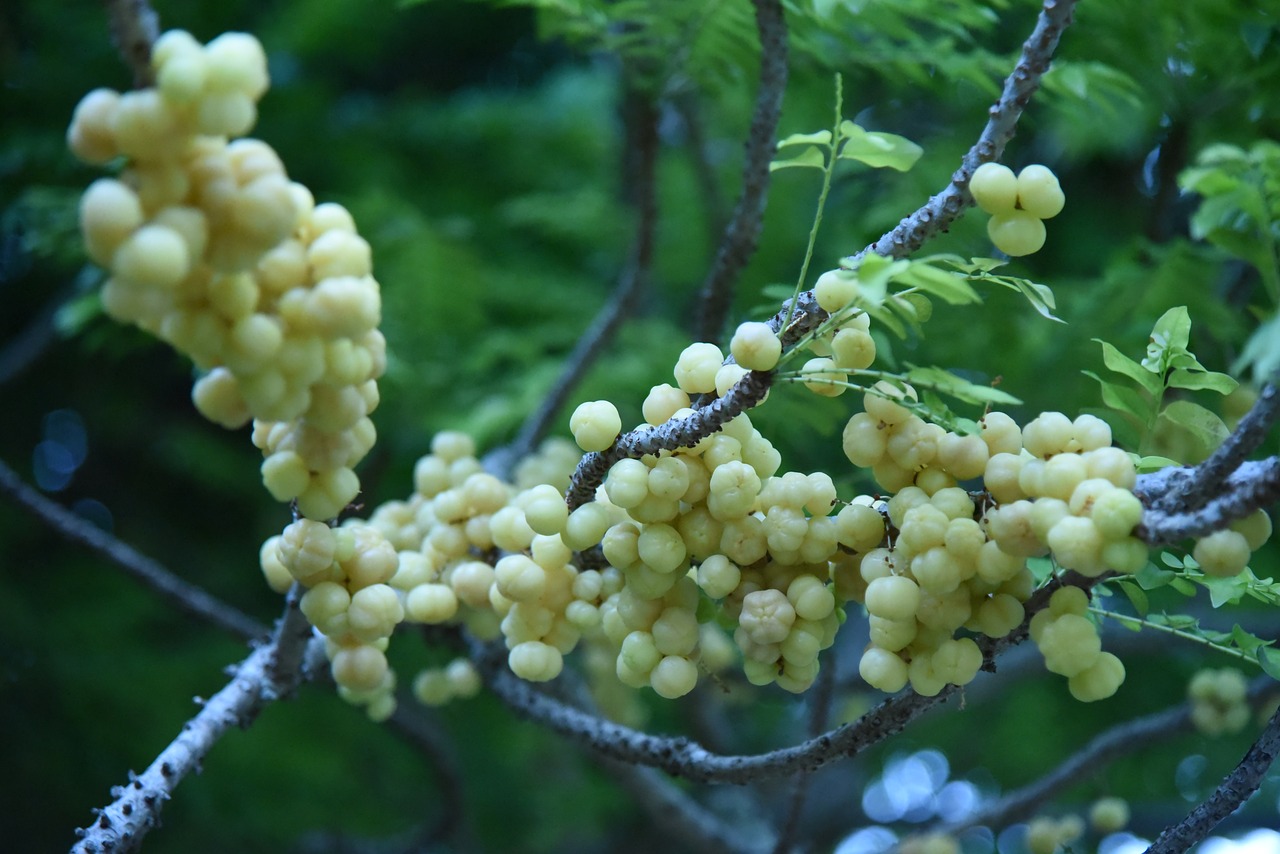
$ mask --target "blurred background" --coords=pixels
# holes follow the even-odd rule
[[[624,264],[634,219],[619,104],[626,79],[658,99],[660,112],[658,245],[652,287],[569,402],[608,397],[633,424],[648,386],[665,381],[693,326],[693,301],[735,198],[757,74],[757,48],[748,0],[653,4],[654,39],[620,60],[595,37],[608,4],[207,0],[155,3],[164,28],[186,28],[203,42],[228,29],[255,33],[268,50],[272,81],[256,131],[318,199],[344,203],[373,247],[391,359],[376,417],[380,441],[361,469],[367,507],[412,492],[411,467],[439,429],[466,430],[485,451],[508,441],[548,389]],[[1041,253],[1014,262],[1008,271],[1052,286],[1065,325],[1048,322],[1010,291],[984,293],[984,306],[937,309],[922,339],[881,341],[884,359],[943,366],[1021,397],[1020,421],[1042,410],[1099,411],[1099,337],[1139,358],[1153,323],[1171,305],[1190,307],[1193,349],[1208,368],[1226,371],[1262,315],[1275,314],[1254,268],[1188,236],[1195,200],[1180,193],[1175,179],[1209,143],[1248,145],[1280,134],[1280,20],[1275,4],[1194,0],[1117,4],[1085,2],[1004,160],[1052,166],[1068,197]],[[190,404],[191,367],[162,344],[102,316],[94,294],[104,274],[87,263],[76,237],[76,200],[98,173],[65,152],[64,133],[76,101],[94,87],[128,88],[131,76],[112,49],[102,5],[16,1],[0,10],[0,458],[46,494],[266,624],[281,608],[256,569],[259,544],[288,520],[259,484],[260,456],[247,437],[203,422]],[[462,774],[442,777],[407,743],[317,686],[223,740],[167,807],[147,851],[377,851],[403,848],[461,793],[461,834],[437,850],[580,851],[676,849],[602,770],[571,745],[514,718],[489,696],[422,713],[448,740]],[[9,851],[62,850],[129,769],[142,770],[245,653],[242,643],[177,613],[111,566],[58,538],[6,504],[0,519],[0,820]],[[916,140],[925,157],[907,174],[843,164],[837,172],[808,282],[875,239],[943,186],[978,132],[1039,6],[1027,1],[792,2],[792,67],[779,136],[830,126],[835,72],[844,74],[844,118]],[[827,771],[806,820],[818,851],[868,822],[923,822],[1033,780],[1110,724],[1177,702],[1197,667],[1231,663],[1198,647],[1128,633],[1107,639],[1128,663],[1128,679],[1116,698],[1084,707],[1069,698],[1063,680],[1014,661],[1004,688],[975,684],[964,711],[935,714],[889,745]],[[1124,759],[1066,792],[1056,810],[1082,809],[1102,793],[1130,799],[1136,833],[1151,836],[1205,796],[1251,743],[1253,727],[1234,737],[1184,736]],[[765,288],[795,284],[815,210],[820,174],[799,168],[774,175],[761,248],[742,277],[732,322],[771,315],[778,302]],[[858,402],[782,387],[753,419],[780,449],[786,469],[830,472],[846,498],[871,488],[840,454],[839,431]],[[738,688],[728,694],[733,732],[712,730],[727,750],[762,750],[799,740],[808,715],[804,700]],[[644,703],[653,731],[699,733],[702,700]],[[968,215],[926,250],[990,256],[984,216]],[[1216,629],[1238,622],[1276,638],[1275,611],[1211,612],[1206,599],[1190,606]],[[1231,828],[1276,826],[1280,787],[1273,779]],[[743,789],[697,790],[697,797],[744,822],[760,812]],[[838,673],[853,672],[864,635],[851,625],[834,651]],[[855,716],[877,699],[850,681],[835,702],[839,717]],[[440,656],[401,641],[391,655],[402,674]],[[1173,435],[1160,449],[1191,461],[1205,451]],[[1230,420],[1241,401],[1194,397]],[[1275,577],[1276,549],[1257,554],[1255,573]],[[784,804],[786,783],[762,794]]]

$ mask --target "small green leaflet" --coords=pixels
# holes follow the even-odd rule
[[[1161,412],[1159,417],[1184,428],[1202,444],[1205,449],[1210,450],[1218,447],[1229,435],[1230,431],[1218,416],[1204,407],[1190,401],[1176,400],[1167,405]]]
[[[1141,366],[1152,372],[1163,375],[1174,355],[1190,353],[1187,348],[1191,323],[1186,306],[1177,306],[1166,311],[1156,323],[1152,331],[1147,349],[1147,355],[1142,361]]]
[[[1108,342],[1098,338],[1092,340],[1100,344],[1103,350],[1103,360],[1106,367],[1113,372],[1119,373],[1134,380],[1145,390],[1153,396],[1159,393],[1161,385],[1159,374],[1134,361]]]
[[[1106,381],[1096,373],[1085,370],[1083,374],[1097,381],[1100,385],[1102,398],[1105,404],[1113,410],[1130,415],[1144,424],[1149,420],[1153,404],[1133,389]]]
[[[899,171],[908,171],[923,155],[923,148],[902,136],[888,133],[867,131],[850,121],[843,121],[840,126],[840,132],[843,142],[840,146],[838,157],[842,159],[851,159],[875,168],[889,168]]]
[[[990,386],[971,382],[938,367],[908,365],[907,380],[915,385],[928,387],[941,393],[969,403],[984,405],[988,403],[1006,405],[1017,405],[1021,403],[1018,398]]]
[[[799,154],[789,158],[775,160],[770,163],[770,172],[776,171],[781,169],[798,167],[824,169],[826,165],[825,155],[816,147],[810,146]]]
[[[777,143],[778,150],[786,147],[805,144],[829,147],[832,139],[831,131],[823,129],[817,132],[792,134]]]
[[[1257,649],[1256,653],[1258,662],[1265,673],[1280,682],[1280,651],[1270,646],[1262,646]]]
[[[895,282],[920,289],[925,292],[936,296],[948,303],[954,305],[980,302],[979,296],[968,283],[967,277],[947,272],[931,265],[928,258],[913,263],[893,277]]]

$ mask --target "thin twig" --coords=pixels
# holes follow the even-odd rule
[[[852,258],[854,265],[868,252],[895,258],[906,257],[920,248],[928,239],[946,230],[974,200],[968,190],[968,181],[979,165],[998,160],[1015,133],[1017,123],[1030,99],[1038,89],[1043,75],[1048,69],[1062,33],[1071,23],[1076,0],[1045,0],[1033,31],[1023,46],[1020,57],[1012,73],[1005,80],[1001,95],[989,112],[989,120],[976,142],[968,152],[946,188],[876,241]]]
[[[700,852],[723,852],[727,854],[763,853],[770,850],[771,842],[768,838],[750,838],[740,830],[731,826],[701,805],[654,769],[603,757],[597,757],[601,765],[607,768],[612,777],[671,839],[679,841],[683,847]]]
[[[738,415],[760,402],[768,391],[772,374],[752,370],[723,396],[681,418],[675,418],[659,426],[645,426],[623,435],[607,451],[585,454],[573,475],[565,498],[571,511],[594,499],[596,489],[603,481],[613,464],[624,458],[638,459],[646,455],[683,447],[692,447]]]
[[[1167,709],[1120,724],[1100,734],[1054,769],[1032,783],[1008,793],[962,821],[938,829],[953,834],[974,826],[1000,828],[1030,816],[1058,792],[1101,770],[1107,764],[1144,747],[1191,728],[1189,706],[1185,703],[1179,703]]]
[[[486,457],[485,464],[487,471],[505,478],[519,460],[530,454],[549,429],[572,392],[613,336],[618,327],[632,312],[649,278],[652,262],[657,215],[656,176],[659,111],[643,94],[633,91],[627,95],[631,130],[628,134],[633,151],[628,161],[634,163],[635,174],[627,177],[637,208],[637,228],[630,260],[620,275],[611,298],[599,311],[566,359],[561,373],[537,410],[526,419],[513,443]]]
[[[858,719],[795,745],[759,754],[719,755],[686,738],[649,735],[589,713],[537,690],[511,673],[506,664],[506,649],[500,645],[471,641],[471,657],[486,685],[506,704],[521,715],[613,759],[659,768],[670,774],[699,782],[742,784],[788,776],[801,771],[811,771],[840,758],[855,755],[904,729],[909,723],[957,693],[956,686],[947,686],[932,698],[905,691],[888,698]],[[1036,591],[1026,603],[1024,622],[1003,638],[978,640],[984,659],[983,670],[994,670],[997,655],[1028,638],[1031,617],[1047,605],[1052,593],[1064,585],[1078,586],[1086,590],[1099,581],[1070,571]]]
[[[1048,65],[1062,32],[1070,22],[1076,0],[1047,0],[1012,74],[1007,79],[1000,99],[991,109],[989,122],[946,189],[853,259],[854,263],[868,251],[898,257],[914,252],[929,237],[945,229],[972,201],[966,182],[979,164],[998,158]],[[695,414],[653,428],[644,428],[622,436],[609,451],[585,455],[573,477],[565,499],[572,510],[594,499],[595,489],[602,483],[611,465],[620,459],[691,446],[720,428],[724,423],[762,400],[772,383],[773,374],[751,372],[721,399],[698,401]],[[774,330],[782,332],[783,347],[789,347],[828,317],[817,305],[811,290],[797,296],[794,309],[789,300],[769,323]]]
[[[50,528],[72,542],[85,546],[114,563],[136,579],[157,592],[167,601],[182,611],[196,616],[241,638],[248,639],[263,638],[268,632],[267,628],[234,607],[221,601],[204,590],[178,577],[154,560],[140,553],[127,544],[41,494],[27,484],[4,462],[0,461],[0,493],[8,496]]]
[[[695,341],[716,341],[722,332],[731,307],[735,281],[756,250],[767,200],[770,175],[769,166],[775,151],[775,137],[788,75],[787,29],[781,1],[777,0],[753,0],[761,50],[760,82],[747,140],[742,189],[731,220],[725,230],[716,257],[699,293],[699,309],[695,332]]]
[[[159,17],[146,0],[105,0],[112,40],[126,65],[133,71],[135,87],[141,88],[154,84],[154,74],[150,62],[152,46],[159,35]]]
[[[649,735],[594,715],[552,697],[513,675],[506,667],[505,649],[476,643],[471,654],[483,679],[499,698],[518,713],[604,755],[623,762],[651,766],[697,782],[743,784],[786,776],[807,769],[814,769],[840,757],[852,755],[897,732],[930,707],[946,699],[953,692],[946,690],[934,697],[923,697],[907,692],[889,698],[859,720],[793,746],[760,754],[728,756],[715,754],[686,738]]]
[[[1223,781],[1212,795],[1198,806],[1182,821],[1165,829],[1147,850],[1147,854],[1176,854],[1187,851],[1194,845],[1204,840],[1216,826],[1256,793],[1280,752],[1280,709],[1276,710],[1260,736],[1250,748],[1238,766]]]
[[[829,727],[830,708],[834,692],[836,663],[834,647],[827,652],[824,667],[820,670],[817,683],[813,690],[807,734],[810,738],[818,736]],[[813,777],[813,773],[801,772],[794,778],[787,815],[773,850],[775,854],[785,854],[789,851],[800,828],[800,822]]]
[[[296,631],[296,600],[290,600],[270,642],[259,647],[244,660],[229,683],[205,703],[201,710],[141,775],[130,774],[129,784],[112,789],[113,802],[96,813],[97,819],[90,827],[76,831],[81,838],[72,849],[73,854],[121,853],[136,850],[147,833],[158,825],[161,809],[179,783],[193,770],[197,770],[212,747],[234,726],[248,727],[268,702],[291,695],[302,675],[300,669],[287,670],[287,662],[300,662],[310,637]]]

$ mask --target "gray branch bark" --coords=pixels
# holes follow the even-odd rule
[[[301,631],[296,594],[290,598],[272,640],[256,649],[238,666],[230,683],[204,703],[203,707],[141,775],[130,774],[129,784],[112,789],[113,802],[96,812],[97,818],[89,827],[77,831],[81,838],[72,848],[73,854],[119,853],[137,850],[148,832],[158,826],[161,809],[179,783],[192,771],[198,769],[204,757],[231,727],[247,727],[268,703],[291,694],[302,677],[301,666],[312,633]]]
[[[1148,849],[1148,854],[1176,854],[1187,851],[1194,845],[1204,840],[1215,827],[1237,809],[1257,791],[1280,752],[1280,710],[1276,710],[1258,739],[1250,748],[1241,762],[1223,781],[1213,795],[1197,807],[1181,822],[1165,830]]]
[[[170,604],[244,639],[264,638],[267,634],[267,628],[237,609],[175,575],[156,561],[140,553],[132,547],[43,495],[28,485],[6,463],[0,462],[0,494],[7,496],[41,522],[70,541],[86,547],[120,567],[130,575],[158,593]]]

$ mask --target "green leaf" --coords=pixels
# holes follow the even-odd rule
[[[911,383],[929,387],[939,392],[969,403],[980,404],[992,403],[1006,405],[1018,405],[1021,401],[1009,394],[987,385],[978,384],[964,379],[941,368],[930,366],[917,366],[908,364],[907,378]]]
[[[1149,609],[1149,599],[1145,591],[1140,585],[1131,583],[1121,583],[1119,586],[1121,590],[1127,597],[1139,616],[1145,616]]]
[[[953,305],[967,304],[980,302],[980,298],[964,276],[944,271],[923,262],[914,262],[893,278],[895,282],[914,287],[936,296]]]
[[[1151,395],[1158,395],[1161,389],[1160,375],[1134,361],[1108,342],[1098,338],[1091,339],[1101,345],[1103,352],[1103,360],[1106,367],[1110,370],[1128,377],[1136,382]]]
[[[1280,651],[1268,646],[1260,646],[1256,652],[1257,660],[1263,671],[1276,680],[1280,680]]]
[[[1232,372],[1239,373],[1251,368],[1254,379],[1260,381],[1267,379],[1280,369],[1280,311],[1259,326],[1253,333],[1245,344],[1241,354],[1232,366]]]
[[[1226,395],[1238,388],[1239,384],[1236,380],[1224,373],[1209,371],[1194,371],[1183,368],[1175,368],[1169,375],[1166,381],[1168,386],[1190,390],[1198,390],[1207,389]]]
[[[1149,564],[1131,578],[1144,590],[1154,590],[1169,584],[1178,576],[1173,571],[1160,569],[1153,564]],[[1166,557],[1162,555],[1162,561]]]
[[[1163,374],[1171,354],[1186,352],[1191,324],[1188,311],[1184,305],[1167,310],[1156,323],[1152,331],[1147,349],[1147,355],[1141,363],[1143,367],[1156,373]]]
[[[1274,642],[1263,640],[1243,629],[1239,624],[1235,624],[1229,636],[1232,645],[1245,652],[1252,653],[1261,648],[1267,646]]]
[[[820,146],[829,146],[832,139],[831,130],[822,130],[817,132],[792,134],[779,141],[776,146],[779,150],[785,147],[806,144]]]
[[[880,132],[868,132],[850,122],[843,122],[841,126],[841,134],[845,141],[838,154],[839,159],[851,159],[876,168],[889,168],[899,171],[908,171],[922,155],[923,148],[902,136]]]
[[[90,322],[103,313],[99,290],[77,296],[60,305],[53,316],[53,327],[63,338],[71,338],[81,332]]]
[[[1147,473],[1157,471],[1172,466],[1178,466],[1182,464],[1165,456],[1151,455],[1138,458],[1135,464],[1138,473]]]
[[[811,146],[801,153],[793,157],[775,160],[770,163],[770,172],[782,169],[797,167],[824,169],[827,162],[822,152],[816,147]]]
[[[1238,603],[1244,596],[1247,590],[1247,582],[1238,576],[1229,578],[1222,578],[1206,576],[1198,581],[1209,591],[1212,607],[1216,609],[1226,604]]]
[[[931,301],[925,295],[917,293],[911,293],[909,294],[900,294],[895,296],[896,299],[903,300],[911,304],[917,318],[920,323],[925,323],[931,318],[933,311],[933,306]]]
[[[1216,449],[1228,436],[1230,431],[1218,416],[1204,407],[1190,401],[1178,400],[1167,405],[1160,413],[1160,418],[1183,428],[1199,441],[1206,450]]]
[[[1175,590],[1185,596],[1189,597],[1195,595],[1195,588],[1193,584],[1185,578],[1177,577],[1170,581],[1169,585]]]
[[[1090,371],[1082,371],[1085,375],[1095,379],[1101,385],[1101,395],[1104,402],[1111,409],[1131,415],[1143,423],[1149,420],[1151,409],[1151,403],[1142,397],[1133,389],[1106,381],[1096,374]]]

